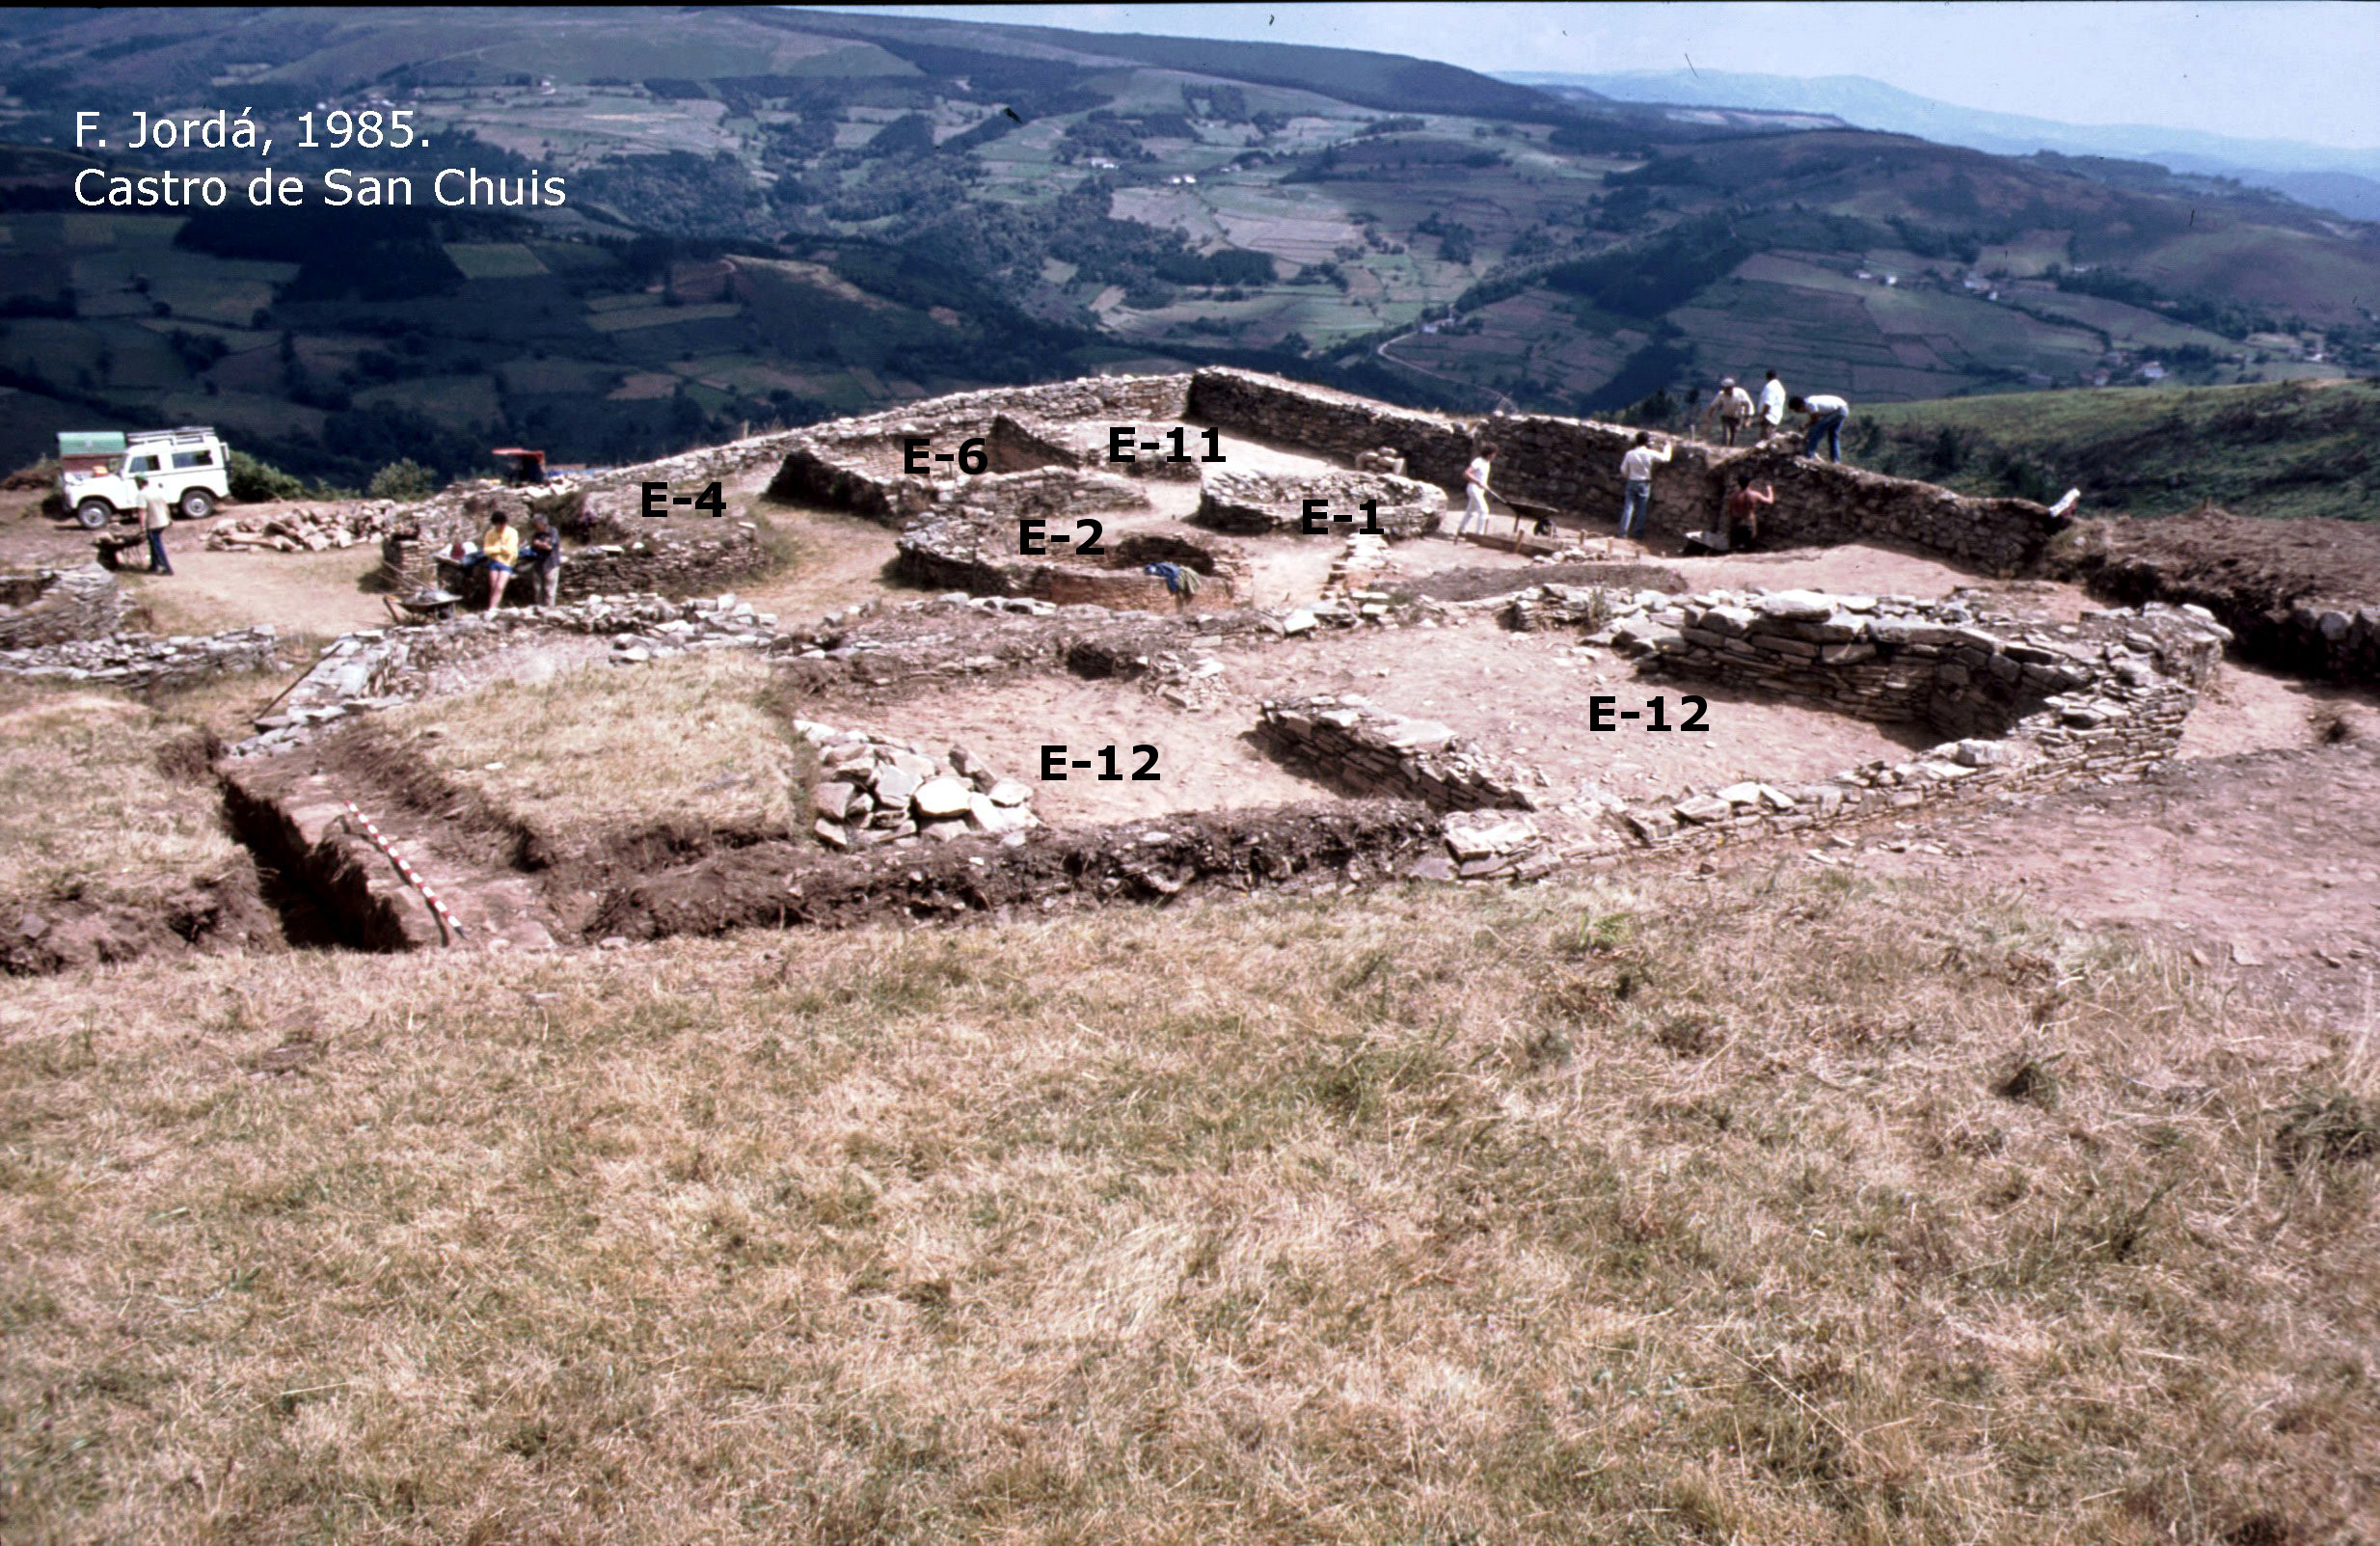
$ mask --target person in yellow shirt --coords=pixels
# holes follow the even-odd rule
[[[489,577],[488,612],[499,610],[503,591],[511,577],[519,555],[520,534],[509,527],[506,515],[499,510],[491,516],[491,525],[481,541],[482,555]]]

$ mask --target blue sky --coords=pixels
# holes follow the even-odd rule
[[[2380,4],[2281,0],[2223,4],[2003,2],[1988,4],[1312,4],[892,6],[891,13],[1078,28],[1342,46],[1411,55],[1485,70],[1605,71],[1685,68],[1803,76],[1862,74],[1938,100],[2078,123],[2148,123],[2190,128],[2245,139],[2285,139],[2349,148],[2380,147]]]

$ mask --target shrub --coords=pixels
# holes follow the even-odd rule
[[[409,458],[404,458],[383,466],[371,478],[365,492],[368,498],[410,502],[427,499],[439,486],[439,480],[433,472]]]
[[[244,502],[259,502],[291,500],[305,497],[306,488],[302,480],[236,449],[230,451],[228,460],[229,487],[233,500]]]

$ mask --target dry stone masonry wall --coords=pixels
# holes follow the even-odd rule
[[[2133,778],[2174,753],[2199,689],[2210,678],[2231,635],[2200,610],[2158,608],[2088,613],[2076,624],[2018,625],[2004,617],[1982,617],[1961,604],[1791,591],[1772,594],[1709,593],[1606,626],[1609,631],[1630,628],[1663,669],[1688,679],[1714,679],[1818,701],[1871,719],[1920,722],[1952,739],[1904,761],[1878,760],[1816,783],[1746,781],[1641,807],[1615,805],[1572,845],[1567,857],[1611,859],[1632,846],[1694,850],[1957,800]]]
[[[1494,487],[1514,503],[1591,524],[1616,520],[1623,491],[1618,467],[1636,431],[1620,426],[1553,416],[1499,416],[1483,420],[1459,420],[1421,414],[1248,371],[1216,367],[1195,373],[1189,396],[1192,417],[1237,432],[1354,459],[1386,446],[1405,455],[1411,475],[1455,494],[1476,445],[1496,446]],[[1778,503],[1763,512],[1763,530],[1781,540],[1803,542],[1884,541],[1937,553],[1989,573],[2015,572],[2036,566],[2064,522],[2032,501],[1969,499],[1933,485],[1796,456],[1786,445],[1732,449],[1683,442],[1654,475],[1650,525],[1673,535],[1716,525],[1723,495],[1744,475],[1774,484]]]
[[[120,632],[126,608],[122,590],[116,579],[95,563],[66,570],[41,569],[0,574],[0,650],[16,651],[73,640],[102,639]]]
[[[1536,807],[1535,798],[1523,786],[1521,771],[1475,754],[1447,725],[1394,715],[1356,696],[1316,696],[1263,702],[1257,734],[1259,744],[1282,760],[1309,769],[1350,794],[1414,798],[1440,811]]]
[[[1317,475],[1288,475],[1222,470],[1208,473],[1204,481],[1200,505],[1193,519],[1201,525],[1225,532],[1266,535],[1305,535],[1308,502],[1321,502],[1322,534],[1342,536],[1361,528],[1377,526],[1377,535],[1397,541],[1438,531],[1447,501],[1445,493],[1433,485],[1387,473],[1340,472]]]
[[[0,675],[146,690],[203,681],[224,673],[272,669],[284,665],[281,640],[269,625],[210,635],[163,637],[145,634],[117,634],[95,639],[74,639],[25,649],[0,649]]]
[[[930,507],[938,489],[955,480],[954,463],[936,464],[936,474],[906,473],[906,446],[914,437],[929,440],[933,453],[957,453],[965,441],[983,438],[990,472],[1019,472],[1044,466],[1105,467],[1103,448],[1085,444],[1080,430],[1055,428],[1066,421],[1080,425],[1177,423],[1186,412],[1190,376],[1093,377],[1044,386],[960,393],[796,432],[785,448],[771,494],[779,499],[823,502],[894,525]]]

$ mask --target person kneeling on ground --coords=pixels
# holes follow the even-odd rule
[[[1789,403],[1790,410],[1807,415],[1806,438],[1802,455],[1815,458],[1822,439],[1827,444],[1829,461],[1841,462],[1841,433],[1848,418],[1849,405],[1847,399],[1831,394],[1818,394],[1806,398],[1794,396]]]
[[[1755,491],[1752,487],[1749,477],[1745,475],[1726,501],[1724,534],[1730,552],[1749,551],[1760,541],[1759,511],[1762,505],[1772,505],[1775,501],[1772,483]]]
[[[152,574],[171,576],[174,572],[164,547],[163,533],[172,524],[172,502],[161,483],[136,475],[135,484],[142,528],[147,539],[149,556],[149,569]]]
[[[487,610],[492,612],[500,609],[503,591],[513,573],[519,556],[520,534],[510,528],[505,514],[499,510],[492,515],[490,528],[483,537],[481,558],[488,571],[489,584]]]
[[[1621,465],[1624,494],[1618,535],[1624,539],[1631,538],[1643,529],[1649,510],[1651,469],[1657,463],[1667,463],[1672,457],[1674,447],[1664,439],[1658,451],[1653,448],[1650,434],[1640,430],[1636,434],[1632,448],[1625,453]]]
[[[561,556],[558,534],[550,520],[541,516],[537,520],[529,540],[527,557],[535,591],[535,605],[542,608],[554,606]]]

